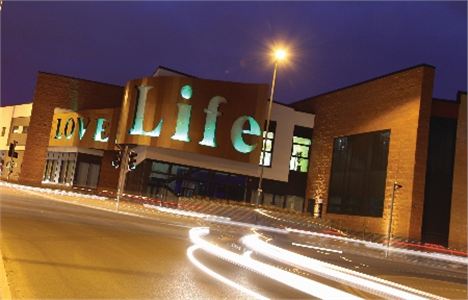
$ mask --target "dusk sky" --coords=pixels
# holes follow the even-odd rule
[[[32,102],[37,71],[42,71],[124,86],[128,80],[152,75],[158,64],[206,79],[259,83],[270,83],[273,66],[268,60],[268,46],[275,41],[282,41],[291,47],[293,63],[279,68],[275,100],[288,103],[426,62],[436,67],[434,97],[454,99],[458,90],[466,90],[467,76],[467,2],[194,2],[18,2],[4,1],[1,16],[1,105]]]

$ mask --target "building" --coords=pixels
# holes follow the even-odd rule
[[[306,197],[324,200],[324,218],[330,219],[350,228],[383,234],[387,232],[392,215],[392,235],[458,248],[466,249],[466,180],[462,182],[466,173],[466,143],[465,137],[466,125],[466,93],[459,93],[456,101],[444,101],[432,98],[432,92],[435,69],[427,65],[420,65],[297,102],[291,105],[296,109],[316,114]],[[403,187],[394,192],[395,182]],[[453,174],[457,181],[453,182]]]
[[[12,106],[0,107],[0,161],[2,177],[8,177],[13,180],[18,180],[20,168],[24,154],[32,107],[32,103],[24,104]],[[11,161],[12,159],[8,156],[9,146],[12,143],[16,143],[16,151],[18,154],[17,158],[13,159],[13,164]],[[10,169],[10,166],[12,171],[11,174],[7,174],[6,169]]]
[[[112,166],[118,145],[131,145],[137,154],[136,169],[128,174],[125,188],[126,192],[164,199],[182,196],[255,202],[260,171],[259,164],[264,163],[263,204],[312,213],[323,202],[322,217],[339,223],[352,229],[385,234],[388,230],[392,205],[392,234],[397,236],[466,249],[466,93],[459,93],[456,102],[432,98],[432,89],[435,69],[427,65],[420,65],[287,105],[274,102],[270,127],[264,131],[269,86],[262,84],[248,84],[203,79],[162,67],[158,68],[152,76],[129,81],[125,87],[116,86],[47,73],[38,73],[32,108],[2,107],[1,113],[5,134],[2,138],[2,150],[6,152],[13,139],[18,141],[17,149],[22,151],[9,179],[32,185],[75,187],[112,191],[117,187],[119,171]],[[18,126],[28,126],[26,132]],[[6,177],[5,166],[1,177]]]

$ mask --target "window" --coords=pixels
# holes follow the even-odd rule
[[[20,128],[21,127],[16,125],[12,127],[12,133],[20,133],[21,132]]]
[[[385,193],[385,189],[390,130],[381,131],[335,138],[334,142],[329,192],[329,200],[327,212],[334,213],[380,217],[382,216]]]
[[[269,128],[269,130],[263,132],[263,142],[262,151],[260,155],[260,159],[259,164],[261,166],[263,161],[263,166],[270,167],[271,167],[272,163],[273,146],[274,142],[276,127],[276,122],[274,121],[270,121]]]
[[[294,131],[290,162],[290,166],[289,167],[290,171],[299,172],[294,174],[304,173],[308,173],[309,161],[310,149],[312,141],[313,130],[314,129],[300,126],[295,126]]]
[[[1,135],[2,137],[5,136],[6,131],[6,127],[2,127]]]
[[[23,126],[22,131],[23,134],[27,134],[28,130],[28,126]]]
[[[150,177],[150,179],[154,181],[163,180],[169,178],[169,173],[170,165],[166,163],[158,162],[152,162]]]
[[[290,162],[290,170],[294,171],[303,172],[307,172],[309,163],[309,151],[311,143],[311,139],[307,138],[300,137],[294,136],[293,141],[292,152]]]

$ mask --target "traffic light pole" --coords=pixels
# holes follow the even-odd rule
[[[125,183],[126,175],[127,171],[128,173],[128,162],[129,146],[125,144],[123,151],[120,167],[119,179],[117,188],[116,203],[116,210],[118,211],[119,209],[120,199],[123,193]]]

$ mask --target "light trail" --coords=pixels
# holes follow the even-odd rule
[[[315,236],[328,239],[340,240],[341,241],[359,244],[365,245],[366,247],[398,253],[415,256],[418,256],[438,260],[449,261],[449,262],[465,264],[468,265],[468,258],[456,256],[437,253],[431,253],[413,250],[391,247],[378,243],[346,237],[338,236],[327,234],[322,233],[314,232],[291,228],[285,228],[286,231],[305,235]]]
[[[282,218],[276,217],[262,209],[257,208],[255,211],[256,212],[264,216],[272,219],[277,221],[284,222],[292,223],[297,224],[302,224],[298,222],[296,222]],[[307,220],[306,222],[320,227],[329,229],[329,230],[337,232],[341,234],[343,234],[345,233],[332,227],[331,226],[322,224],[318,222],[315,222],[311,220]]]
[[[218,223],[234,226],[244,227],[283,234],[293,233],[306,235],[320,237],[320,238],[337,240],[352,243],[361,244],[371,248],[414,256],[418,256],[433,259],[468,265],[468,258],[438,253],[431,253],[413,250],[391,247],[381,244],[353,238],[340,236],[297,229],[287,227],[285,228],[277,228],[269,226],[253,224],[235,221],[220,216],[210,215],[217,218],[207,219],[207,220]],[[177,214],[180,209],[167,209],[165,212]],[[257,212],[260,212],[265,215],[265,211],[257,210]],[[159,206],[153,206],[159,208]]]
[[[387,248],[385,245],[374,243],[366,242],[368,243],[364,243],[365,246],[371,248],[382,250],[387,250],[390,252],[398,253],[415,256],[419,256],[421,257],[439,260],[468,265],[468,258],[464,257],[450,255],[438,253],[430,253],[426,252],[407,249],[392,247]]]
[[[143,204],[143,206],[149,208],[157,210],[162,212],[191,217],[204,219],[208,220],[219,221],[229,221],[232,220],[228,217],[219,216],[215,215],[207,214],[191,211],[187,211],[183,210],[164,207],[147,204]]]
[[[194,265],[199,269],[204,272],[208,275],[221,282],[246,294],[257,299],[267,300],[270,299],[241,285],[229,279],[210,269],[204,265],[199,261],[195,258],[194,253],[197,249],[200,249],[200,247],[196,245],[193,245],[187,249],[187,256],[193,265]]]
[[[361,244],[371,248],[398,253],[414,256],[418,256],[438,260],[448,261],[454,263],[459,263],[468,265],[468,258],[436,253],[430,253],[412,250],[390,247],[378,243],[357,239],[329,234],[315,232],[291,228],[287,227],[283,229],[269,226],[252,224],[243,222],[233,221],[225,217],[210,215],[217,218],[207,219],[205,220],[227,225],[251,228],[271,232],[283,234],[294,233],[312,236],[315,236],[326,239],[332,239],[352,243]],[[170,213],[179,214],[180,209],[172,209],[166,208],[165,212]],[[159,206],[154,206],[154,208],[162,208]]]
[[[241,266],[269,278],[298,290],[314,297],[322,299],[362,299],[353,295],[310,279],[300,276],[253,259],[246,255],[240,255],[215,245],[201,238],[203,236],[209,234],[209,228],[194,228],[189,231],[189,235],[192,242],[207,252],[230,263]]]
[[[270,244],[260,240],[257,236],[252,234],[242,238],[242,242],[249,248],[256,252],[273,259],[289,265],[332,280],[347,284],[364,291],[378,296],[402,299],[424,299],[428,298],[441,300],[446,298],[441,297],[376,277],[365,274],[344,268],[292,252]]]
[[[78,197],[92,199],[100,200],[104,200],[108,199],[107,197],[97,196],[98,195],[83,194],[70,191],[56,189],[52,189],[39,187],[35,187],[23,185],[0,181],[0,186],[4,186],[12,188],[21,190],[38,192],[43,193],[55,195],[64,196]]]
[[[352,243],[361,244],[367,247],[379,250],[413,256],[417,256],[431,259],[445,261],[453,263],[468,265],[468,258],[457,256],[438,253],[432,253],[414,250],[392,247],[388,247],[382,244],[363,240],[329,234],[315,232],[291,228],[288,227],[283,229],[269,226],[251,224],[237,221],[231,221],[229,218],[215,215],[206,215],[209,216],[213,216],[213,218],[205,218],[205,220],[212,222],[234,226],[253,228],[260,230],[282,234],[293,233],[319,237],[321,238],[337,240]],[[51,194],[86,198],[100,200],[106,200],[110,198],[100,196],[83,194],[67,191],[35,187],[28,186],[0,181],[0,186],[6,186],[21,190],[41,192]],[[180,209],[168,209],[166,212],[180,215]],[[197,213],[192,211],[184,211],[187,212]],[[158,205],[153,207],[161,208]]]
[[[332,249],[320,247],[318,247],[310,245],[298,243],[292,242],[291,244],[295,246],[306,248],[309,248],[317,250],[332,252],[342,254],[343,252],[344,251]]]

